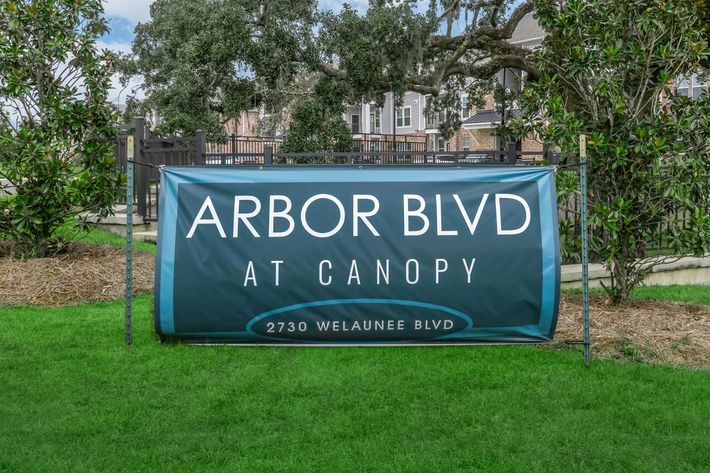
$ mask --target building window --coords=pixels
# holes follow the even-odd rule
[[[699,74],[695,74],[690,77],[680,77],[676,79],[676,89],[680,96],[690,97],[694,100],[700,99],[708,90],[708,85],[707,78]]]
[[[702,95],[708,93],[708,85],[707,78],[697,74],[692,77],[692,99],[696,100],[700,99]]]
[[[429,129],[437,129],[438,127],[438,121],[435,114],[433,112],[429,112],[426,116],[426,128]]]
[[[462,139],[462,145],[463,151],[469,151],[471,146],[471,137],[467,134],[465,134]]]
[[[370,133],[381,133],[381,109],[377,108],[370,112]]]
[[[351,132],[355,134],[360,133],[359,120],[359,115],[351,115]]]
[[[405,127],[411,127],[411,107],[399,107],[396,112],[396,125],[398,128]]]
[[[461,108],[462,106],[461,115],[462,119],[467,119],[469,116],[469,111],[468,96],[463,96],[461,102]]]
[[[441,152],[448,151],[448,142],[443,138],[439,137],[437,143],[437,151]]]

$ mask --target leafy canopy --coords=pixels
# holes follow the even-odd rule
[[[519,68],[536,77],[537,72],[527,50],[507,42],[520,20],[532,10],[532,2],[515,0],[473,0],[371,1],[365,14],[358,14],[345,3],[339,14],[319,11],[314,0],[245,1],[209,0],[158,0],[151,6],[151,20],[137,28],[132,54],[121,62],[126,77],[139,76],[143,77],[147,98],[140,106],[158,111],[164,119],[163,131],[189,133],[205,127],[213,138],[222,133],[224,121],[238,118],[240,111],[262,106],[271,115],[286,108],[282,123],[298,119],[295,110],[318,93],[317,85],[324,76],[345,86],[345,101],[353,104],[372,100],[382,104],[386,92],[393,92],[399,101],[406,90],[432,95],[432,111],[459,112],[459,91],[467,89],[471,104],[481,104],[483,94],[491,90],[493,76],[503,67]],[[448,137],[460,126],[460,113],[448,113],[439,130]]]
[[[224,134],[224,122],[239,117],[239,112],[260,106],[271,94],[277,103],[277,92],[291,82],[299,69],[297,55],[308,43],[313,22],[314,1],[292,0],[265,2],[250,0],[237,2],[229,0],[157,0],[151,6],[151,21],[137,26],[132,55],[123,57],[121,63],[125,84],[131,76],[141,76],[147,99],[137,107],[131,107],[131,112],[157,110],[163,119],[160,128],[165,131],[192,134],[198,129],[205,129],[210,137],[217,138]]]

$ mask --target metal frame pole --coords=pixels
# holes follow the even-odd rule
[[[132,159],[127,159],[127,180],[126,193],[127,197],[126,218],[126,238],[125,271],[125,341],[126,345],[131,345],[133,341],[132,326],[132,262],[133,240],[133,212],[134,164]]]
[[[589,294],[588,251],[587,197],[587,173],[586,136],[581,134],[579,139],[580,147],[580,160],[579,164],[580,171],[581,209],[582,265],[582,285],[583,307],[583,335],[584,357],[584,364],[588,367],[591,361],[590,340]]]

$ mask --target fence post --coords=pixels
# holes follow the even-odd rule
[[[582,261],[582,273],[583,279],[582,283],[583,309],[583,336],[584,358],[584,364],[588,367],[591,361],[590,328],[589,301],[589,278],[588,267],[589,263],[588,250],[587,193],[587,168],[586,135],[579,135],[579,164],[581,200],[581,225],[582,253],[581,257]]]
[[[516,143],[511,141],[512,142],[508,142],[507,146],[506,159],[506,163],[510,164],[515,165],[517,160],[517,147]]]
[[[115,151],[116,162],[121,172],[127,172],[128,146],[128,136],[125,130],[120,130],[117,137],[116,146],[116,153]]]
[[[264,164],[265,166],[269,166],[273,165],[273,146],[271,145],[264,145]]]
[[[197,130],[195,137],[195,148],[196,152],[195,159],[195,164],[200,165],[205,165],[206,141],[206,134],[204,130]]]
[[[560,163],[561,155],[560,153],[553,151],[549,143],[547,143],[547,157],[546,157],[548,164],[557,165]]]
[[[147,187],[150,185],[149,174],[149,167],[140,164],[137,168],[134,168],[136,177],[135,182],[136,186],[137,212],[139,216],[144,217],[147,215],[147,205],[148,191]],[[134,142],[134,160],[139,163],[146,164],[146,157],[144,152],[146,133],[146,122],[144,117],[138,117],[135,119]]]
[[[231,164],[237,164],[238,162],[237,149],[237,143],[236,136],[233,132],[231,135],[230,133],[230,142]]]

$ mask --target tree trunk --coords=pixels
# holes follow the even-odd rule
[[[642,279],[642,274],[639,268],[634,261],[627,258],[613,258],[611,264],[606,266],[610,273],[610,282],[609,286],[602,284],[614,305],[619,305],[626,304],[632,296],[634,288],[639,284]]]

